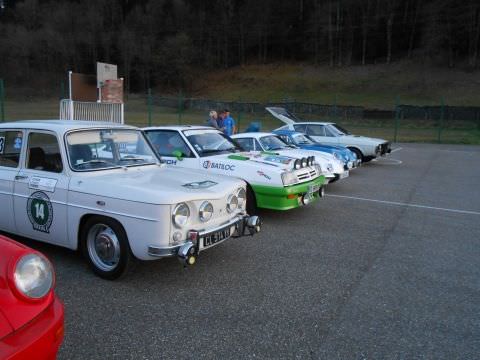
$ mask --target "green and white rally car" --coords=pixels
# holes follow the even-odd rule
[[[247,184],[247,212],[253,213],[257,207],[278,210],[286,210],[306,205],[323,195],[325,180],[321,167],[315,161],[314,157],[297,158],[288,156],[281,156],[274,153],[262,152],[246,152],[241,149],[236,142],[221,132],[210,127],[200,126],[164,126],[160,127],[151,127],[143,129],[154,148],[164,163],[175,166],[197,169],[202,169],[206,172],[232,176],[245,180]]]

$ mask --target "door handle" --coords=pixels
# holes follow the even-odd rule
[[[28,179],[28,176],[22,175],[16,175],[15,178],[15,180],[24,180]]]

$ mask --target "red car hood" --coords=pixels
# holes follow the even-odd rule
[[[54,295],[53,291],[40,301],[36,302],[27,302],[18,298],[13,292],[8,282],[8,269],[17,258],[25,254],[37,252],[19,243],[0,235],[0,326],[0,339],[4,337],[6,331],[10,332],[18,329],[36,317],[50,305],[54,299]]]
[[[9,334],[13,331],[13,328],[8,321],[4,314],[0,310],[0,339],[1,339]]]

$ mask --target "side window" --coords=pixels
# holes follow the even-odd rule
[[[335,134],[327,127],[329,126],[325,126],[325,133],[327,137],[335,137]]]
[[[260,144],[257,139],[253,139],[254,141],[255,151],[263,151],[263,149],[261,145]]]
[[[59,173],[63,171],[63,168],[61,156],[57,138],[53,134],[39,133],[30,133],[28,138],[27,161],[27,168],[32,169],[45,171]]]
[[[308,135],[317,136],[325,136],[325,130],[323,125],[309,125],[306,132]]]
[[[280,140],[282,140],[289,145],[293,145],[293,143],[289,136],[283,135],[278,136],[282,139]]]
[[[23,133],[20,131],[0,131],[0,166],[17,168],[19,163],[20,153],[22,146]]]
[[[294,125],[294,127],[295,131],[296,131],[304,133],[306,132],[307,124],[301,124],[297,125]]]
[[[236,138],[235,140],[244,150],[248,151],[252,151],[254,150],[253,139],[249,138]]]
[[[174,156],[173,152],[177,150],[182,151],[183,157],[190,158],[195,157],[193,153],[183,139],[180,134],[176,131],[154,131],[150,132],[147,132],[147,136],[153,145],[160,156]]]

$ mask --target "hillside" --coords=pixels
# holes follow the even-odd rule
[[[193,85],[193,96],[212,99],[227,100],[262,101],[277,100],[287,98],[299,101],[328,104],[359,105],[371,108],[392,109],[397,95],[402,103],[421,105],[438,104],[443,96],[447,105],[472,106],[480,106],[480,71],[468,72],[460,70],[417,65],[403,62],[387,65],[375,65],[332,68],[327,66],[317,67],[309,65],[253,65],[210,72],[196,79]]]

